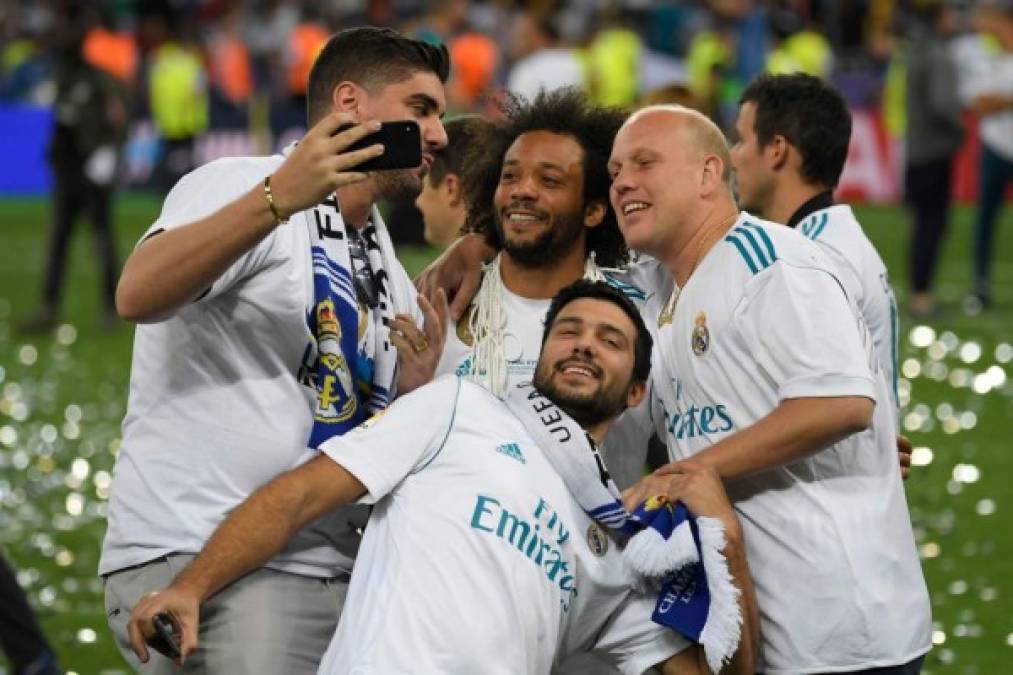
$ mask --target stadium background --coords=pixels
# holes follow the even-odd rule
[[[590,94],[604,104],[631,105],[643,100],[678,100],[702,107],[727,129],[742,85],[760,70],[807,70],[835,80],[852,104],[856,127],[839,197],[858,203],[859,218],[886,262],[904,307],[910,218],[899,204],[901,194],[906,3],[899,0],[608,2],[438,2],[333,0],[329,2],[190,0],[96,2],[87,54],[119,79],[132,113],[114,218],[121,257],[157,215],[165,184],[159,173],[166,115],[185,109],[196,164],[224,155],[268,152],[299,136],[302,122],[302,83],[319,42],[338,28],[369,23],[394,26],[424,39],[447,41],[453,51],[456,76],[449,85],[451,112],[483,111],[542,30],[564,48],[576,48]],[[110,328],[102,321],[99,285],[87,224],[82,221],[72,244],[62,316],[55,330],[41,335],[21,334],[16,325],[38,307],[47,243],[50,177],[44,154],[52,120],[52,37],[61,20],[60,2],[5,0],[0,11],[0,393],[0,546],[15,566],[65,669],[80,674],[126,672],[104,622],[101,581],[95,577],[105,507],[125,406],[132,332],[126,324]],[[1013,216],[1007,200],[995,243],[994,306],[982,312],[962,302],[971,285],[969,252],[979,146],[972,117],[954,177],[958,205],[943,247],[936,291],[942,307],[929,321],[901,314],[902,429],[915,441],[915,468],[906,488],[933,603],[935,645],[924,668],[927,673],[983,674],[1009,672],[1013,661],[1013,536],[1005,526],[1012,496],[1006,422],[1013,414]],[[417,273],[436,253],[421,243],[421,226],[410,204],[388,205],[408,272]],[[159,78],[159,58],[185,58],[175,77]],[[991,47],[966,24],[960,42]]]

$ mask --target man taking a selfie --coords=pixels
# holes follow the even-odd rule
[[[106,612],[124,657],[142,673],[175,672],[168,659],[142,666],[128,646],[126,624],[130,609],[142,596],[165,585],[202,547],[221,520],[259,486],[315,455],[318,445],[351,429],[400,395],[430,380],[443,346],[446,304],[419,299],[399,261],[374,203],[381,198],[413,198],[446,135],[441,123],[449,65],[446,49],[408,39],[389,29],[361,28],[338,33],[324,47],[310,75],[307,105],[309,132],[280,156],[219,159],[185,176],[168,194],[161,213],[127,262],[116,292],[120,316],[137,324],[128,407],[109,505],[108,528],[98,572],[106,579]],[[205,673],[313,673],[334,631],[365,514],[344,509],[307,525],[279,554],[208,604],[200,628]],[[368,140],[365,148],[349,152],[348,147],[392,121],[419,125],[420,165],[365,173],[355,169],[360,162],[404,154]]]

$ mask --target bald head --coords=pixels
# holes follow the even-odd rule
[[[730,187],[731,175],[731,162],[728,145],[724,135],[714,122],[698,111],[681,105],[665,104],[644,107],[634,112],[624,123],[624,127],[630,126],[640,120],[649,118],[660,123],[665,117],[669,118],[672,131],[681,134],[681,139],[687,148],[692,148],[701,160],[709,156],[716,156],[722,163],[722,179],[726,185]]]

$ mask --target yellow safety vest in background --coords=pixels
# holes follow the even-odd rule
[[[169,42],[157,49],[152,59],[149,79],[151,111],[156,127],[164,139],[180,139],[197,136],[207,129],[209,121],[209,103],[204,65],[198,53],[179,44]]]

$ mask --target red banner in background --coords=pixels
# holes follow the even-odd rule
[[[854,110],[853,115],[853,128],[848,157],[836,195],[839,200],[849,202],[898,203],[903,199],[904,146],[903,139],[892,139],[886,131],[883,117],[878,111],[864,110]],[[975,116],[967,115],[965,119],[966,127],[965,141],[955,160],[952,181],[954,200],[960,202],[975,202],[978,192],[980,144]]]
[[[853,129],[848,158],[837,192],[839,200],[854,203],[899,203],[903,197],[903,140],[891,138],[887,132],[882,115],[877,110],[853,110]],[[20,106],[0,106],[0,115],[5,121],[4,128],[17,130],[3,137],[0,148],[6,151],[0,155],[0,194],[40,194],[50,190],[49,168],[44,155],[51,129],[49,109]],[[152,173],[162,154],[158,136],[149,120],[138,120],[133,125],[122,156],[121,182],[128,187],[150,187]],[[972,203],[977,199],[980,147],[976,118],[967,115],[965,142],[955,161],[953,177],[953,197],[957,202]],[[212,128],[196,141],[195,158],[199,165],[221,157],[257,153],[259,145],[245,128]],[[273,141],[273,147],[279,149],[298,138],[305,130],[300,126],[281,126]]]

